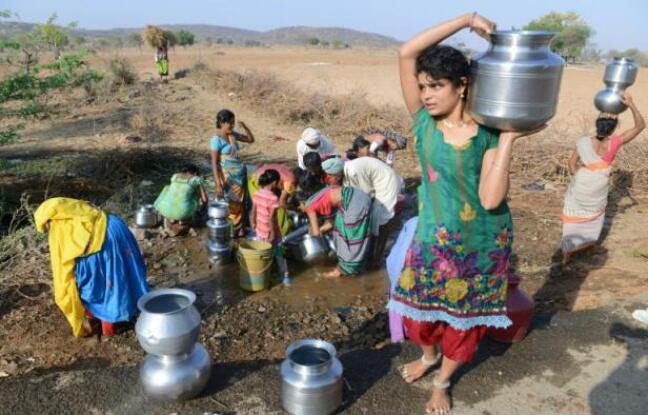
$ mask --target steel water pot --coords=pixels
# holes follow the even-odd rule
[[[230,240],[232,235],[232,228],[230,222],[225,218],[220,218],[216,219],[211,219],[207,221],[208,235],[209,240],[214,240],[223,241]]]
[[[148,353],[155,355],[181,355],[189,352],[197,341],[200,329],[201,317],[194,305],[196,298],[195,294],[187,290],[175,288],[171,289],[163,289],[152,291],[139,299],[137,304],[141,313],[136,323],[135,329],[139,343]]]
[[[159,222],[159,217],[153,205],[149,204],[140,206],[135,215],[135,223],[138,228],[151,228],[157,226]]]
[[[232,254],[233,250],[229,241],[225,242],[216,240],[210,240],[207,245],[208,255],[209,261],[214,264],[224,264],[228,263],[232,261]]]
[[[197,343],[188,354],[177,356],[162,356],[148,355],[140,367],[140,380],[147,395],[155,399],[164,400],[185,400],[196,396],[203,390],[210,376],[212,363],[207,351],[201,344]]]
[[[208,215],[210,219],[223,219],[229,217],[229,206],[227,202],[223,200],[213,200],[209,202],[207,210],[208,211]]]
[[[323,237],[319,237],[313,236],[308,233],[302,236],[297,246],[298,254],[298,258],[303,262],[313,264],[320,262],[328,258],[328,246]]]
[[[286,349],[286,358],[281,365],[280,372],[282,382],[281,393],[283,409],[294,415],[328,415],[336,411],[342,401],[342,382],[343,368],[341,362],[337,359],[335,346],[322,340],[308,339],[294,342]]]
[[[471,82],[468,88],[468,108],[475,120],[482,125],[502,130],[528,131],[541,126],[554,116],[556,112],[563,69],[565,63],[563,59],[549,49],[549,44],[556,33],[543,31],[497,31],[491,34],[491,44],[488,50],[471,60]]]
[[[621,98],[623,92],[635,82],[638,70],[637,66],[632,59],[622,58],[614,58],[606,67],[603,81],[607,87],[600,91],[595,95],[594,102],[596,108],[600,111],[613,114],[619,114],[627,109]]]

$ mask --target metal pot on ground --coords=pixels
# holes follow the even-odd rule
[[[153,205],[149,204],[145,204],[140,206],[135,215],[135,221],[136,227],[141,228],[152,228],[157,226],[160,219],[158,214]]]
[[[229,204],[224,200],[213,200],[208,203],[207,212],[210,219],[226,219],[229,215]]]
[[[342,400],[342,378],[343,370],[341,362],[337,359],[335,347],[329,343],[321,340],[307,339],[292,343],[286,350],[286,358],[281,365],[280,372],[282,383],[281,392],[283,409],[294,415],[328,415],[336,411]]]

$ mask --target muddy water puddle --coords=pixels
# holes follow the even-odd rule
[[[323,279],[322,274],[331,270],[335,264],[334,260],[324,264],[311,266],[289,258],[288,263],[292,284],[284,287],[279,281],[275,266],[272,265],[271,289],[257,292],[249,292],[242,289],[239,284],[239,267],[235,256],[230,264],[216,265],[209,263],[207,252],[207,238],[205,230],[201,230],[198,236],[181,238],[172,242],[172,250],[163,261],[167,263],[164,273],[180,275],[176,281],[176,286],[183,287],[196,292],[200,308],[234,305],[246,298],[262,301],[268,299],[278,300],[297,307],[312,308],[338,308],[353,305],[360,296],[386,296],[388,287],[387,275],[383,269],[364,273],[355,277],[343,277],[335,279]]]

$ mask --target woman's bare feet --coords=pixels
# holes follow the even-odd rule
[[[426,407],[426,413],[431,414],[449,414],[451,409],[451,399],[448,393],[448,389],[434,386],[432,390],[432,394],[431,399],[427,402]]]
[[[417,380],[426,374],[429,369],[433,366],[437,364],[439,360],[440,354],[437,353],[434,357],[425,357],[425,356],[407,364],[406,364],[400,368],[400,372],[402,377],[406,383],[410,384]]]
[[[337,267],[332,270],[332,271],[322,274],[322,278],[326,279],[330,279],[339,278],[342,274],[338,268]]]

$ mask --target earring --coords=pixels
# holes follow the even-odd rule
[[[465,98],[465,94],[463,91],[460,95],[461,100],[462,99]]]

